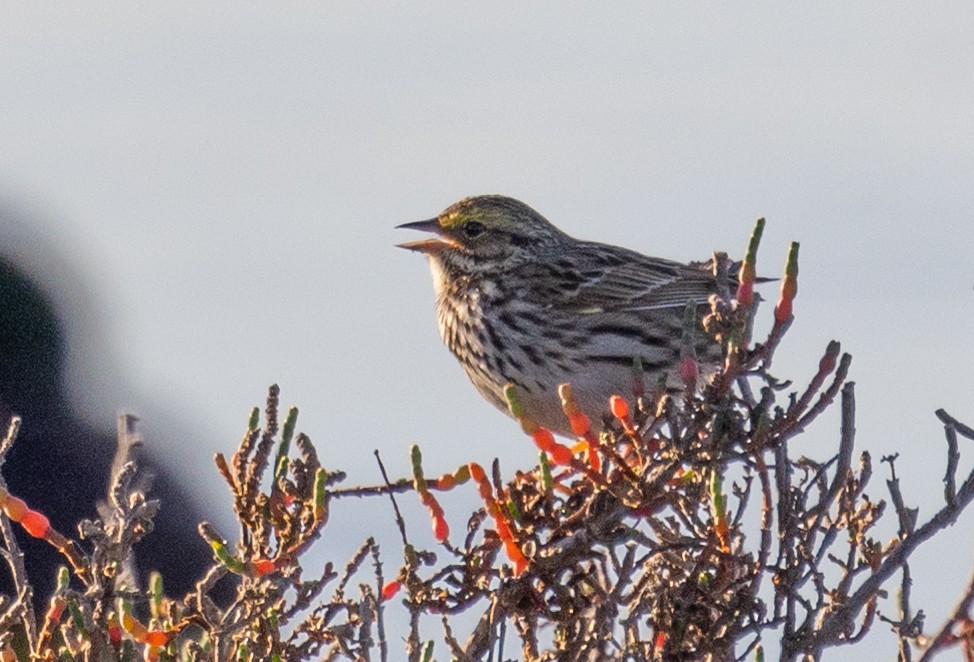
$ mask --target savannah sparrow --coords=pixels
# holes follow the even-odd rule
[[[633,395],[633,365],[637,356],[651,385],[664,373],[670,386],[676,386],[684,313],[690,300],[703,306],[718,287],[711,265],[679,263],[604,244],[578,240],[564,233],[522,202],[498,195],[469,197],[450,206],[436,218],[397,226],[434,233],[435,237],[399,245],[429,256],[435,292],[440,335],[481,394],[503,411],[509,410],[503,392],[506,384],[513,383],[525,413],[537,423],[565,436],[572,434],[557,392],[558,385],[568,381],[582,410],[595,420],[607,411],[610,395]],[[718,345],[698,332],[703,360],[715,360],[719,354]]]

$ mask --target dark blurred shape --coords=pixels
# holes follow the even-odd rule
[[[47,516],[56,529],[77,540],[77,524],[81,519],[97,517],[96,503],[104,500],[115,450],[115,420],[105,420],[97,430],[75,413],[68,397],[66,380],[68,340],[64,316],[72,313],[60,309],[39,281],[68,284],[77,275],[48,255],[41,266],[34,260],[26,271],[17,261],[25,262],[23,248],[15,245],[21,238],[10,238],[11,211],[0,206],[0,405],[0,420],[4,431],[11,415],[19,415],[23,420],[18,438],[1,470],[11,492]],[[195,530],[202,517],[193,499],[163,465],[154,464],[143,446],[138,454],[145,478],[151,483],[149,498],[161,499],[162,505],[153,530],[136,549],[136,562],[144,585],[145,573],[155,568],[163,573],[167,593],[176,596],[190,590],[212,560],[211,552]],[[18,525],[14,526],[37,597],[47,597],[54,585],[55,567],[66,564],[62,556],[47,543],[29,537]],[[0,564],[0,590],[9,594],[13,583],[6,564]],[[109,361],[112,357],[90,353],[86,361]],[[39,265],[47,270],[64,268],[66,273],[36,273]],[[98,366],[85,366],[94,373]]]

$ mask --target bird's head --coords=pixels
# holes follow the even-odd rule
[[[424,253],[450,269],[469,274],[481,271],[499,270],[525,262],[554,250],[570,239],[534,210],[518,200],[498,195],[485,195],[466,198],[450,206],[434,219],[404,224],[397,227],[435,233],[434,237],[418,241],[399,244],[400,247]]]

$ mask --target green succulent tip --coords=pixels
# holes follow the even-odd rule
[[[514,383],[508,383],[505,386],[503,391],[511,414],[515,419],[520,420],[523,416],[523,408],[516,394]]]
[[[800,244],[799,242],[790,242],[785,272],[785,277],[794,278],[798,276],[798,260]]]

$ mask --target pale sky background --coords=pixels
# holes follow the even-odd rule
[[[284,403],[301,407],[299,427],[315,440],[326,466],[348,470],[351,484],[378,482],[371,450],[379,448],[393,475],[405,475],[408,444],[423,445],[429,474],[500,456],[507,471],[532,465],[535,451],[516,425],[481,400],[438,338],[426,261],[393,245],[417,237],[393,226],[430,217],[460,197],[494,191],[523,199],[568,233],[675,259],[704,259],[716,248],[740,256],[756,216],[768,217],[758,271],[778,276],[789,240],[802,242],[797,320],[775,362],[779,376],[808,380],[832,337],[852,353],[858,400],[858,448],[874,453],[873,498],[887,498],[882,454],[898,452],[905,493],[926,519],[941,505],[944,447],[936,407],[974,425],[974,290],[974,5],[965,2],[790,5],[431,3],[18,3],[0,2],[0,202],[8,210],[0,238],[32,265],[61,264],[57,286],[77,307],[70,322],[86,338],[74,351],[80,409],[109,429],[119,407],[140,412],[149,435],[213,503],[225,500],[211,455],[233,449],[252,405],[262,403],[268,383],[281,383]],[[915,565],[914,607],[924,607],[932,630],[953,605],[974,561],[974,515],[969,514]],[[823,460],[838,441],[835,417],[821,420],[794,447]],[[829,653],[828,658],[895,655],[893,636],[879,623],[867,647]],[[360,541],[367,533],[358,521],[333,528]],[[372,522],[392,523],[387,504],[372,503]],[[397,563],[394,537],[385,545],[388,569]]]

